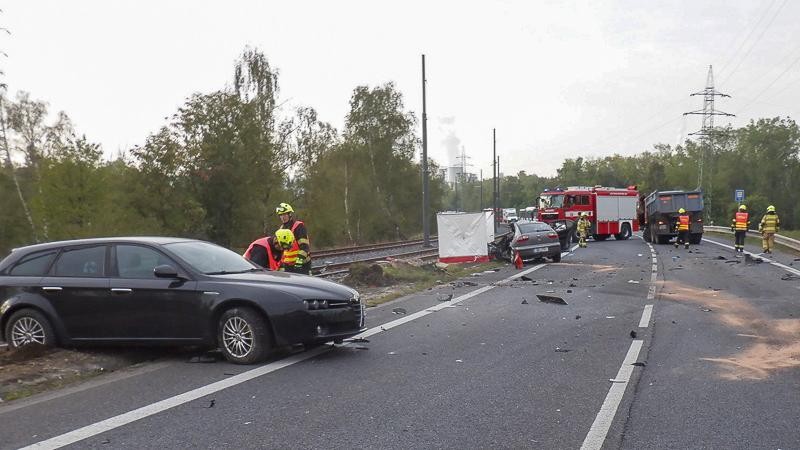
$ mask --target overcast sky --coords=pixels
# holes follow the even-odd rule
[[[192,92],[210,92],[230,84],[235,59],[247,45],[259,48],[279,71],[280,96],[288,113],[293,106],[312,106],[322,118],[341,130],[354,87],[394,81],[403,93],[407,109],[421,117],[421,53],[427,56],[429,153],[442,165],[452,164],[463,145],[473,172],[491,176],[491,128],[497,128],[497,147],[503,173],[525,172],[552,176],[565,157],[639,153],[660,142],[673,145],[700,127],[700,116],[683,117],[681,113],[702,108],[702,98],[688,95],[704,88],[709,64],[713,64],[717,89],[733,98],[717,100],[717,109],[738,115],[732,122],[737,127],[756,117],[797,116],[800,98],[800,2],[784,0],[644,1],[362,1],[209,1],[17,0],[3,3],[0,24],[12,33],[0,35],[0,48],[9,55],[0,60],[11,95],[22,89],[49,103],[52,113],[62,109],[72,118],[79,132],[102,145],[108,156],[143,143],[147,135],[156,131]]]

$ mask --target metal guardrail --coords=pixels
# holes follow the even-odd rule
[[[799,240],[776,234],[775,237],[775,243],[786,247],[796,251],[800,251],[800,240]],[[729,227],[715,226],[704,226],[704,229],[709,231],[727,234],[733,234]],[[761,233],[753,230],[748,230],[747,235],[751,237],[761,238]]]

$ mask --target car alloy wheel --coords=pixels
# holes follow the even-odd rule
[[[53,345],[55,339],[53,330],[47,318],[41,312],[31,309],[23,309],[14,313],[9,319],[5,337],[11,348],[18,348],[30,344],[48,346]]]
[[[240,317],[231,317],[225,323],[223,327],[223,344],[228,352],[235,357],[240,358],[245,358],[253,349],[254,339],[252,330],[250,326],[245,320]]]
[[[24,317],[14,323],[11,331],[12,343],[14,347],[18,347],[32,343],[44,345],[45,343],[45,333],[41,324],[33,318],[28,317]]]
[[[265,316],[250,307],[239,306],[227,310],[223,312],[218,322],[217,341],[227,360],[237,364],[250,364],[260,362],[267,358],[273,350],[273,341],[271,332]]]

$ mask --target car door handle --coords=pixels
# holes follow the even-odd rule
[[[46,286],[42,287],[42,290],[46,292],[59,292],[63,290],[62,287],[49,286]]]
[[[111,288],[111,292],[114,294],[128,294],[132,293],[132,289],[128,288]]]

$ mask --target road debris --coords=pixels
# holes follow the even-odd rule
[[[639,284],[640,282],[636,280],[628,280],[628,283],[631,284]]]
[[[567,293],[571,293],[574,292],[570,289],[567,289],[566,291]]]
[[[719,255],[714,258],[714,259],[719,260],[726,260],[728,259],[723,256]]]
[[[790,273],[787,273],[781,277],[781,280],[788,281],[800,279],[800,276]]]
[[[536,296],[539,300],[541,302],[557,304],[563,305],[567,305],[567,302],[564,301],[563,298],[555,296],[544,295],[540,294],[536,294]]]
[[[393,314],[401,315],[405,315],[407,312],[407,310],[403,308],[398,308],[395,308],[392,310]]]
[[[209,408],[213,408],[215,405],[215,399],[211,399],[208,406],[206,407]]]
[[[635,362],[630,365],[640,367],[644,367],[646,366],[646,362]]]
[[[525,305],[529,304],[527,300],[525,299],[523,299],[521,303],[521,304]]]
[[[630,337],[632,338],[636,338],[637,336],[637,332],[633,330],[631,330],[630,333]]]
[[[700,307],[701,311],[706,312],[712,312],[713,310],[708,308]]]
[[[572,350],[570,349],[556,347],[555,352],[564,353],[570,352]]]
[[[349,338],[351,339],[347,339],[343,340],[346,342],[359,343],[367,343],[371,342],[367,339],[365,338]]]
[[[576,315],[575,318],[576,320],[580,320],[582,316],[580,315]]]
[[[210,354],[205,354],[203,355],[195,356],[191,358],[188,362],[191,363],[215,363],[219,360],[216,357]]]
[[[439,300],[437,301],[444,302],[449,301],[453,298],[453,294],[451,293],[447,294],[439,294],[437,298]]]
[[[458,363],[463,363],[463,360],[459,359],[458,359],[454,361]]]
[[[614,383],[625,383],[628,381],[620,379],[615,379],[611,378],[613,379],[609,379],[609,382]]]

